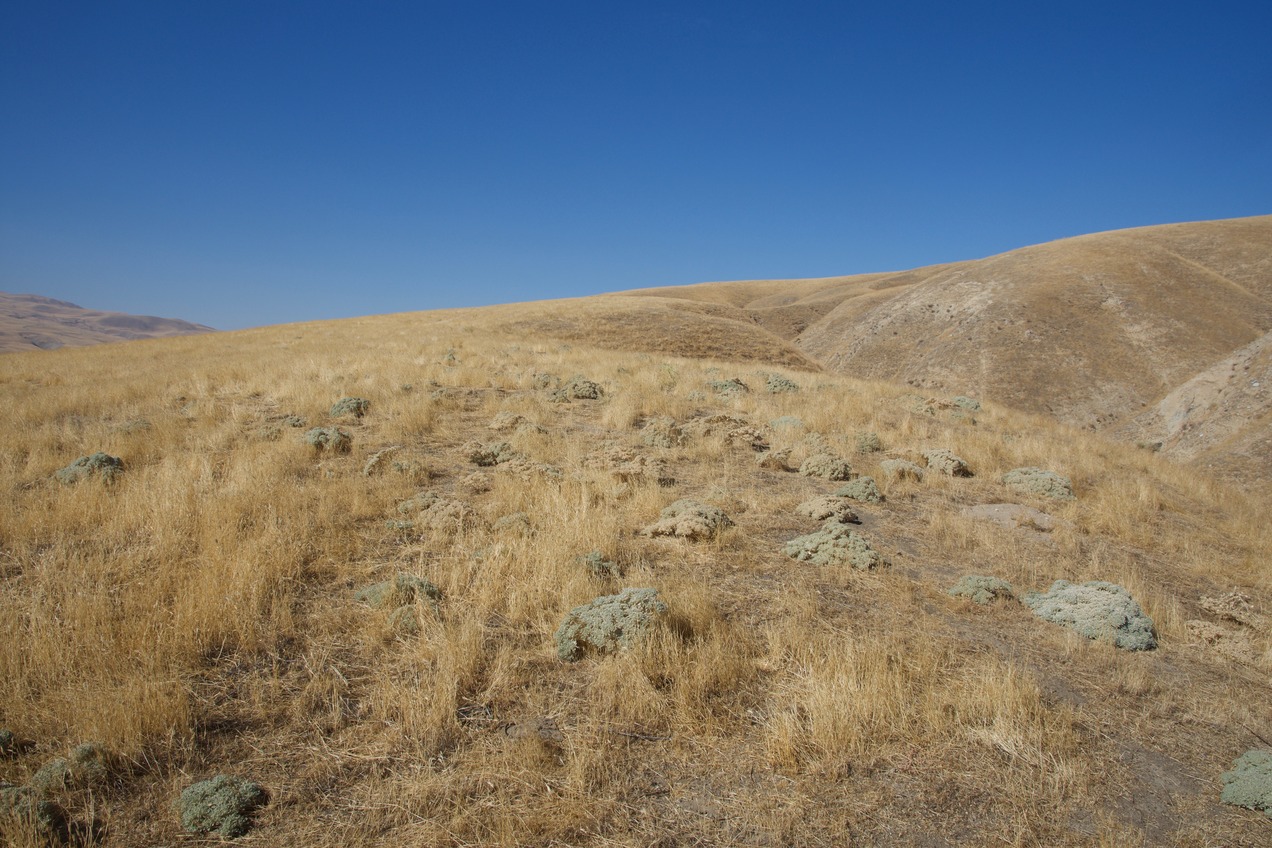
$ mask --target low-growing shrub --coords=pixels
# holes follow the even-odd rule
[[[1010,583],[1002,579],[990,576],[974,575],[966,575],[947,591],[950,595],[958,597],[965,597],[980,605],[986,605],[997,599],[1014,599],[1014,592]]]
[[[1022,467],[1006,472],[1002,477],[1002,482],[1009,488],[1018,492],[1046,497],[1059,500],[1073,500],[1074,496],[1070,480],[1054,472],[1033,467]]]
[[[838,521],[831,520],[826,522],[822,529],[814,533],[798,537],[786,543],[783,550],[786,555],[794,559],[812,564],[829,566],[845,564],[860,570],[870,570],[886,565],[885,559],[869,545],[866,539]]]
[[[555,634],[557,656],[563,661],[576,661],[589,652],[611,653],[632,647],[645,637],[655,617],[667,611],[667,605],[659,599],[657,590],[652,588],[626,588],[617,594],[601,597],[572,609],[565,617]]]
[[[1093,640],[1108,639],[1117,647],[1129,650],[1151,650],[1157,646],[1153,623],[1125,588],[1103,581],[1090,581],[1080,585],[1058,579],[1047,593],[1029,592],[1020,600],[1039,617],[1072,629],[1084,636]]]
[[[267,802],[267,795],[261,786],[245,779],[226,775],[219,775],[211,779],[196,783],[182,791],[177,805],[183,827],[188,831],[197,833],[218,832],[225,838],[236,838],[247,833],[251,826],[253,813]]]
[[[834,492],[837,497],[847,498],[867,503],[883,503],[884,497],[873,478],[869,476],[863,476],[852,480]]]
[[[352,445],[352,438],[349,433],[339,428],[318,427],[308,430],[305,434],[305,442],[314,448],[316,452],[345,453],[350,452]]]
[[[97,452],[91,455],[80,457],[69,465],[55,472],[54,476],[59,482],[69,485],[94,476],[106,483],[114,482],[124,470],[124,464],[120,458],[101,452]]]
[[[345,397],[336,402],[331,408],[329,414],[333,417],[337,417],[351,415],[357,418],[361,418],[366,414],[370,407],[370,403],[367,399],[355,397]]]
[[[661,511],[659,520],[641,530],[641,535],[653,537],[658,536],[672,536],[693,540],[713,537],[733,523],[721,509],[689,499],[682,499],[676,501]]]

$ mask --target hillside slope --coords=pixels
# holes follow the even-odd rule
[[[1264,485],[1272,479],[1272,452],[1257,449],[1272,440],[1272,395],[1249,382],[1231,387],[1246,399],[1226,409],[1223,428],[1192,427],[1189,441],[1150,438],[1160,427],[1141,415],[1272,330],[1272,215],[1251,218],[1149,227],[1082,236],[1021,249],[980,260],[952,263],[896,273],[806,280],[742,281],[630,292],[632,297],[660,296],[666,303],[707,303],[736,310],[789,343],[827,370],[863,377],[903,382],[927,392],[961,393],[1052,416],[1065,423],[1109,432],[1133,441],[1162,440],[1166,455],[1203,463],[1249,485]]]
[[[263,785],[267,803],[248,817],[245,844],[369,848],[384,845],[492,846],[815,845],[1253,848],[1268,844],[1272,818],[1220,802],[1223,772],[1272,733],[1272,530],[1265,502],[1204,481],[1151,453],[990,402],[973,411],[946,401],[920,405],[906,387],[749,361],[684,358],[508,330],[518,320],[557,331],[592,325],[611,344],[613,299],[383,316],[7,356],[0,372],[0,428],[8,437],[0,467],[0,731],[0,801],[35,797],[66,812],[73,845],[115,847],[221,843],[184,832],[181,795],[196,782],[226,774]],[[1059,580],[1123,585],[1153,622],[1157,647],[1130,652],[1037,617],[1025,600]],[[655,590],[667,608],[627,650],[569,655],[560,626],[573,609],[628,588]],[[696,540],[641,532],[683,498],[723,511],[730,523]],[[1045,468],[1071,480],[1073,499],[1014,489],[1003,477],[1019,467]],[[968,574],[1010,582],[1015,594],[982,606],[948,590]],[[70,482],[60,470],[99,451],[120,459],[108,474]],[[801,557],[819,530],[874,558]],[[0,844],[47,845],[0,805]],[[974,476],[943,474],[940,449],[958,454]]]
[[[92,345],[110,342],[213,332],[213,328],[181,320],[86,309],[75,304],[33,294],[12,294],[0,292],[0,352],[10,352]]]

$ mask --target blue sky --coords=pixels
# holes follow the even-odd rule
[[[899,269],[983,256],[1041,241],[1111,228],[1272,213],[1272,5],[1265,2],[874,3],[462,2],[28,2],[0,1],[0,290],[45,294],[96,308],[180,317],[226,329],[292,321],[537,299],[725,279],[820,276]]]

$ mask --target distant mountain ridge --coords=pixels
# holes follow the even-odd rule
[[[13,294],[0,292],[0,352],[14,352],[91,345],[110,342],[215,332],[213,328],[182,320],[87,309],[69,302],[32,294]]]

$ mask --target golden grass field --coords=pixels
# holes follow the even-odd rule
[[[173,806],[183,787],[223,772],[256,780],[271,796],[241,844],[290,846],[473,845],[844,845],[1255,846],[1272,844],[1272,818],[1219,803],[1220,776],[1242,752],[1272,737],[1272,535],[1266,503],[1125,444],[989,404],[973,418],[916,412],[905,387],[771,364],[703,331],[691,358],[611,349],[506,329],[520,320],[517,306],[347,320],[0,357],[0,581],[0,724],[27,744],[0,764],[0,780],[22,785],[45,762],[91,740],[115,754],[109,780],[60,792],[75,843],[109,846],[214,845],[221,837],[186,834]],[[812,566],[785,557],[781,544],[818,526],[793,507],[841,484],[758,467],[753,449],[709,435],[669,449],[644,445],[638,428],[657,415],[683,422],[718,412],[745,419],[798,466],[812,431],[882,485],[887,502],[857,505],[862,533],[892,564],[876,572]],[[1041,621],[1014,601],[979,607],[945,591],[968,573],[1002,576],[1022,593],[1059,579],[1112,581],[1128,588],[1157,624],[1158,650],[1131,654]],[[637,650],[567,664],[557,659],[552,633],[570,608],[625,586],[656,587],[671,610]],[[402,571],[431,580],[444,593],[437,611],[417,604],[418,636],[403,636],[353,592]],[[720,506],[736,524],[712,541],[648,539],[635,532],[681,496]],[[948,447],[968,461],[976,476],[886,482],[878,462]],[[1070,476],[1078,498],[1062,505],[1013,494],[998,481],[1004,471],[1029,464]],[[1000,501],[1037,506],[1064,522],[1049,534],[964,518],[963,507]],[[431,529],[393,529],[398,504],[426,489],[463,504],[463,512]],[[95,450],[121,457],[127,468],[115,483],[58,484],[52,473]],[[535,386],[538,375],[585,376],[603,385],[604,398],[555,404]],[[316,454],[286,415],[351,433],[349,454]],[[508,440],[531,464],[479,468],[467,460],[465,443]],[[1256,615],[1244,624],[1217,617],[1200,604],[1234,590],[1250,596]],[[575,558],[596,549],[623,567],[622,578],[592,576]],[[332,420],[327,410],[345,395],[371,401],[365,418]],[[543,431],[493,432],[487,425],[498,412],[518,413]],[[735,399],[717,397],[706,383],[738,376],[753,390]],[[799,393],[767,394],[763,373],[779,373],[800,384]],[[854,453],[861,432],[877,432],[883,453]],[[529,531],[494,526],[516,511],[529,516]],[[39,840],[10,821],[6,839],[19,846]],[[393,446],[392,461],[364,475],[369,456]],[[803,428],[770,428],[779,415],[802,418]]]

